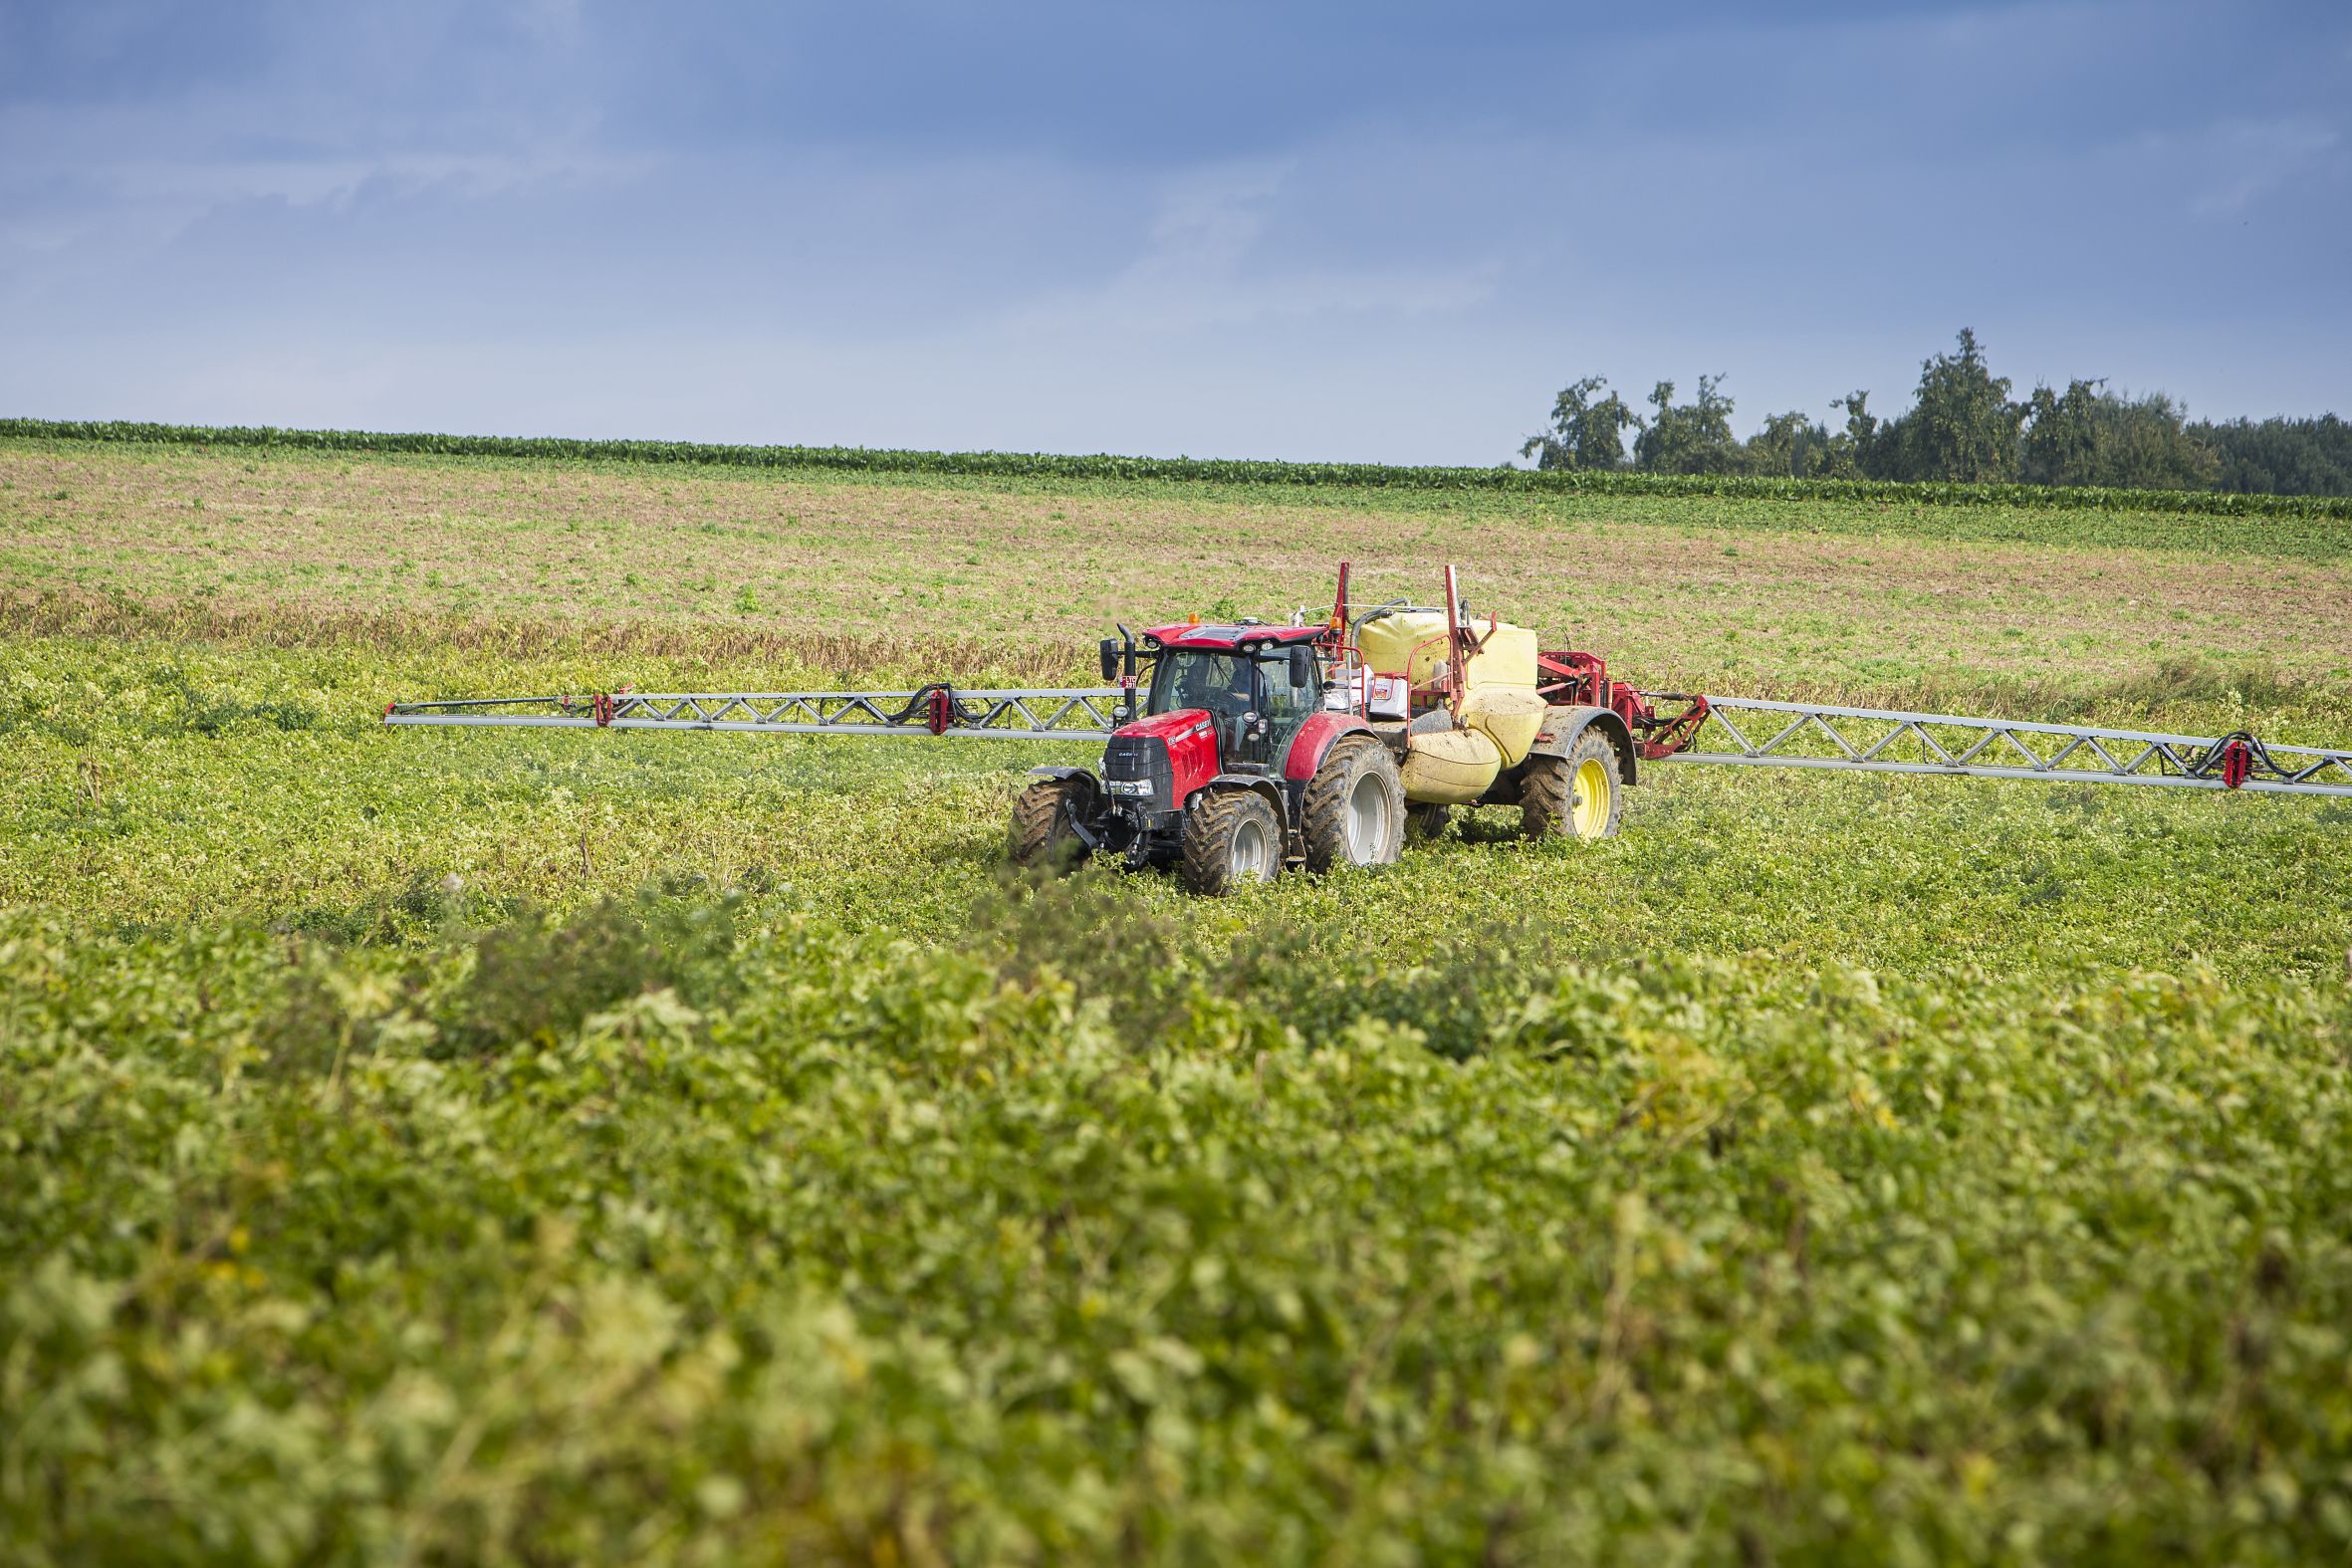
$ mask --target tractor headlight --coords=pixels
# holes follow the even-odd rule
[[[1153,782],[1147,779],[1133,780],[1106,780],[1103,786],[1110,795],[1137,798],[1149,798],[1153,792]]]

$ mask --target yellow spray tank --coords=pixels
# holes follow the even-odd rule
[[[1431,716],[1435,721],[1428,729],[1409,732],[1399,772],[1404,794],[1412,801],[1465,805],[1479,799],[1493,784],[1504,765],[1502,752],[1494,740],[1481,730],[1452,728],[1450,717],[1441,710]]]
[[[1496,620],[1464,627],[1446,610],[1403,609],[1364,624],[1357,643],[1370,676],[1399,681],[1424,710],[1413,714],[1400,771],[1406,796],[1415,801],[1464,805],[1486,793],[1502,771],[1523,761],[1536,738],[1547,708],[1536,689],[1537,633]],[[1452,649],[1465,649],[1457,702]],[[1452,567],[1447,572],[1448,601],[1459,603]]]
[[[1524,760],[1536,739],[1548,707],[1530,685],[1527,687],[1492,686],[1471,691],[1464,699],[1463,720],[1473,733],[1483,733],[1495,743],[1502,758],[1502,767],[1515,767]]]

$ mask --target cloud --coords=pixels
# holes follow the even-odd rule
[[[1133,254],[1109,276],[1043,292],[997,315],[989,329],[996,336],[1063,339],[1161,337],[1323,315],[1408,316],[1461,311],[1491,300],[1501,269],[1493,260],[1473,257],[1441,266],[1343,265],[1283,255],[1273,241],[1316,163],[1295,155],[1181,169],[1163,178],[1156,208]]]
[[[106,7],[47,32],[1,11],[0,253],[1,404],[13,410],[329,423],[1473,461],[1504,457],[1566,380],[1598,371],[1626,388],[1728,370],[1744,424],[1863,385],[1898,407],[1923,357],[1970,324],[2019,381],[2093,372],[2169,389],[2211,410],[2314,404],[2336,393],[2350,316],[2337,275],[2352,243],[2339,22],[2325,8],[1824,4],[1790,14],[1705,6],[1672,19],[1509,4],[1470,11],[1218,7],[1185,14],[1087,4],[987,14],[915,1],[777,9],[686,3],[657,15],[526,0],[359,11],[267,1],[200,28],[191,9]]]

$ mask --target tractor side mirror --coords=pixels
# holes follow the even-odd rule
[[[1117,639],[1103,638],[1098,645],[1100,672],[1103,681],[1113,681],[1118,678],[1120,662],[1120,647]]]
[[[1305,689],[1312,686],[1314,679],[1314,659],[1311,647],[1305,644],[1294,644],[1290,650],[1290,685],[1294,689]]]

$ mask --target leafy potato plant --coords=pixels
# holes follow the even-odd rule
[[[1787,1561],[2306,1560],[2352,1540],[2349,1012],[2341,987],[2213,975],[1891,979],[1846,964],[1652,957],[1606,969],[1437,961],[1434,985],[1344,1025],[1285,1008],[1280,976],[1233,961],[1094,975],[735,907],[728,930],[667,928],[641,993],[612,998],[598,958],[645,915],[607,906],[535,933],[340,951],[244,926],[114,941],[24,912],[0,922],[1,1213],[0,1354],[13,1418],[0,1438],[0,1526],[16,1560],[1022,1560],[1040,1558],[1622,1560],[1630,1552]],[[1138,916],[1102,888],[1015,893],[996,924],[1111,945]],[[504,1000],[492,942],[523,943],[550,993],[579,992],[532,1028],[481,1029]],[[1382,979],[1380,954],[1325,956],[1336,983]],[[1475,988],[1483,1017],[1465,1037],[1455,1008]]]

